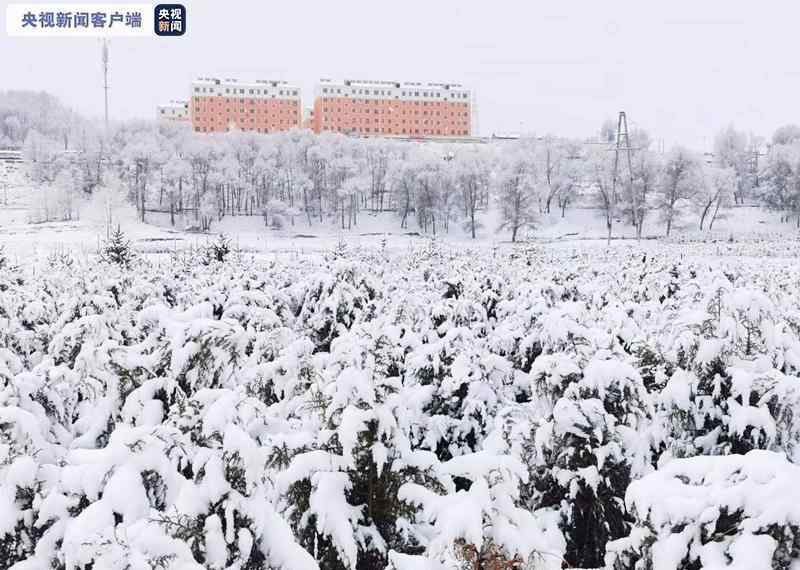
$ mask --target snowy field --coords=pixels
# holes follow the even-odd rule
[[[314,238],[268,235],[233,219],[228,228],[239,251],[183,248],[198,236],[126,221],[135,256],[126,267],[95,257],[103,227],[88,215],[75,223],[26,225],[23,215],[2,227],[6,255],[0,265],[0,568],[328,569],[561,569],[797,568],[800,560],[797,481],[800,348],[800,241],[754,234],[734,240],[695,240],[688,232],[672,242],[623,240],[606,247],[586,210],[569,221],[572,239],[555,239],[565,226],[524,245],[486,237],[470,247],[464,238],[434,241],[415,236],[339,236],[331,230]],[[746,215],[755,229],[764,213]]]
[[[356,232],[323,224],[267,230],[258,216],[225,217],[206,236],[173,229],[164,215],[144,224],[125,206],[115,214],[131,245],[109,255],[102,205],[88,203],[74,222],[29,223],[41,194],[19,182],[11,188],[0,227],[0,568],[130,569],[522,569],[605,568],[610,570],[763,569],[800,567],[799,459],[800,247],[797,230],[759,207],[736,207],[709,232],[697,232],[688,218],[669,241],[657,237],[657,223],[640,243],[622,226],[609,246],[599,212],[580,207],[542,217],[538,228],[521,244],[493,231],[492,213],[485,214],[477,241],[457,229],[435,239],[401,227],[394,214],[363,215]]]

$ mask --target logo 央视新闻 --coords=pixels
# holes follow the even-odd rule
[[[156,36],[181,36],[186,32],[187,18],[186,9],[184,5],[180,4],[156,4],[154,11],[154,23]]]

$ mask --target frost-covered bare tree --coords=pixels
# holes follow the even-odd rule
[[[752,146],[747,134],[741,131],[737,131],[733,125],[730,125],[717,134],[714,141],[714,149],[715,161],[719,167],[733,169],[736,179],[736,188],[734,194],[734,200],[736,204],[743,204],[749,195],[754,183],[751,166]]]
[[[631,195],[628,199],[627,207],[634,225],[637,239],[642,239],[644,224],[650,211],[652,210],[656,192],[663,166],[661,158],[657,153],[645,148],[635,152],[632,159],[633,173],[633,184],[630,190]]]
[[[83,173],[77,164],[73,164],[68,167],[61,169],[55,180],[54,185],[56,192],[56,205],[57,217],[65,221],[70,221],[79,219],[79,205],[84,185]]]
[[[700,160],[690,151],[682,147],[677,147],[672,149],[665,162],[657,199],[657,206],[666,225],[665,231],[668,238],[680,212],[695,196],[701,183],[701,177]]]
[[[401,161],[391,166],[389,175],[398,204],[398,215],[400,216],[402,229],[407,229],[409,216],[414,210],[418,173],[418,165],[411,161]]]
[[[211,217],[201,216],[201,205],[211,191],[218,159],[218,152],[213,143],[206,138],[192,138],[185,147],[185,156],[190,165],[191,171],[190,177],[192,190],[189,209],[192,211],[195,223],[205,231],[209,230],[211,223]]]
[[[417,176],[417,183],[418,187],[416,203],[416,211],[418,224],[425,233],[430,229],[435,237],[437,230],[437,220],[441,228],[442,222],[438,215],[441,203],[441,185],[443,162],[433,157],[429,157],[421,164]]]
[[[158,202],[160,211],[168,207],[170,219],[170,224],[175,227],[175,220],[176,214],[182,213],[184,201],[184,189],[189,186],[187,183],[191,175],[191,167],[188,161],[180,154],[175,153],[170,156],[160,165],[159,180],[159,198]]]
[[[388,205],[387,195],[391,186],[388,183],[388,172],[393,152],[391,143],[378,139],[368,139],[364,145],[364,154],[366,167],[369,177],[369,196],[371,207],[373,211],[382,212]]]
[[[605,148],[594,148],[590,153],[586,166],[586,175],[590,185],[590,189],[597,205],[603,214],[607,233],[607,242],[611,244],[613,223],[618,216],[621,202],[614,186],[614,155]]]
[[[32,222],[69,221],[78,219],[80,202],[86,187],[84,172],[77,157],[64,154],[57,141],[47,137],[32,129],[26,138],[23,150],[27,163],[27,173],[31,180],[38,186],[40,193],[39,199],[35,200],[29,217]]]
[[[23,155],[28,164],[28,168],[29,174],[33,182],[41,184],[51,184],[54,182],[59,170],[64,164],[64,160],[59,156],[57,142],[43,135],[35,130],[30,130],[24,142],[23,149]]]
[[[146,221],[146,215],[148,203],[148,196],[156,182],[156,175],[159,171],[161,165],[166,159],[163,141],[159,134],[144,130],[136,135],[127,143],[122,151],[123,171],[129,185],[129,190],[132,200],[136,206],[139,218],[142,222]]]
[[[779,145],[774,147],[767,163],[762,172],[761,196],[767,206],[780,213],[782,223],[788,221],[792,216],[796,217],[798,227],[800,227],[800,146],[796,143],[789,145]]]
[[[341,229],[346,229],[345,214],[352,225],[352,217],[356,207],[356,194],[364,188],[353,181],[358,174],[356,161],[349,155],[341,154],[330,160],[328,171],[328,186],[333,194],[331,198],[334,202],[341,221]]]
[[[563,219],[566,215],[567,207],[577,199],[579,198],[584,188],[585,179],[584,181],[586,158],[586,153],[580,144],[574,141],[566,141],[564,148],[565,155],[556,182],[558,189],[555,196]]]
[[[461,196],[464,218],[464,226],[470,234],[472,239],[476,239],[476,233],[481,224],[478,214],[480,209],[488,205],[491,165],[486,155],[476,150],[472,150],[456,155],[454,162],[457,183],[461,192]]]
[[[560,210],[563,218],[567,207],[575,198],[579,190],[585,162],[581,144],[575,141],[558,139],[548,136],[535,145],[532,152],[535,159],[536,168],[540,190],[541,213],[550,214],[554,201]]]
[[[127,199],[127,185],[114,173],[110,173],[104,179],[103,183],[93,192],[86,205],[82,219],[87,219],[103,227],[106,239],[110,238],[113,230],[119,226],[123,212],[131,207]]]
[[[519,150],[510,152],[509,156],[502,158],[497,167],[496,187],[497,202],[500,212],[498,231],[507,230],[511,232],[511,242],[516,242],[519,230],[533,229],[536,223],[538,210],[538,203],[536,191],[538,186],[536,168],[533,158],[529,153]]]
[[[450,222],[457,213],[459,197],[456,175],[452,161],[445,161],[439,170],[439,209],[440,215],[445,232],[449,232]]]
[[[552,201],[556,198],[561,188],[561,174],[562,166],[565,160],[566,154],[561,143],[551,136],[546,136],[541,145],[537,145],[535,151],[535,155],[537,162],[537,170],[540,174],[540,183],[543,187],[543,213],[550,214]]]
[[[695,205],[699,213],[699,229],[703,231],[705,222],[708,221],[708,230],[713,229],[713,224],[719,217],[721,208],[727,207],[732,199],[736,181],[735,172],[729,168],[722,168],[703,165],[701,177],[702,181],[694,198]]]
[[[788,124],[777,128],[772,135],[772,144],[777,145],[788,145],[800,141],[800,126],[796,124]]]

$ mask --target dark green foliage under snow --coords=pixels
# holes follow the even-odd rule
[[[740,246],[747,257],[711,259],[701,246],[691,252],[653,245],[646,254],[601,253],[591,258],[565,251],[443,253],[435,243],[401,255],[349,247],[293,259],[252,259],[234,252],[222,235],[200,255],[178,256],[164,263],[136,257],[119,227],[104,246],[100,262],[87,265],[64,254],[49,256],[45,266],[16,267],[0,255],[0,569],[57,568],[359,569],[469,568],[558,570],[564,567],[612,567],[616,570],[686,569],[730,560],[751,568],[791,568],[798,563],[797,466],[800,282],[796,265],[758,255],[758,246]]]
[[[136,256],[135,252],[130,241],[121,229],[122,227],[118,226],[104,243],[99,256],[102,261],[120,266],[126,268],[130,267]]]

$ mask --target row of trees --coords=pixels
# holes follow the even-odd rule
[[[502,227],[510,230],[514,241],[519,230],[534,227],[541,213],[550,213],[552,204],[557,204],[563,218],[568,205],[578,202],[595,205],[602,213],[610,241],[616,223],[621,223],[633,228],[637,239],[642,237],[646,222],[657,221],[662,223],[668,237],[678,221],[695,216],[700,230],[713,228],[714,223],[734,200],[737,177],[732,168],[706,164],[700,156],[682,147],[676,147],[665,155],[651,150],[646,134],[638,133],[632,145],[639,145],[633,154],[629,165],[617,160],[613,148],[603,144],[582,145],[544,140],[531,143],[534,148],[527,148],[523,142],[500,160],[497,200],[500,207]]]
[[[710,227],[730,198],[734,183],[728,169],[704,167],[700,159],[685,149],[676,149],[666,156],[649,150],[646,135],[640,135],[631,173],[614,170],[614,155],[606,145],[588,145],[554,138],[530,139],[495,145],[423,145],[380,139],[355,139],[336,134],[315,135],[301,130],[269,136],[242,133],[202,137],[186,130],[135,123],[117,130],[109,140],[101,139],[65,154],[49,139],[33,131],[24,147],[35,183],[44,188],[56,188],[56,199],[41,201],[46,205],[55,202],[56,212],[44,211],[42,218],[72,219],[76,196],[94,193],[98,186],[116,188],[135,204],[140,221],[148,222],[152,213],[168,214],[172,225],[181,220],[204,231],[226,216],[261,216],[267,226],[279,228],[302,221],[309,226],[333,221],[343,229],[353,229],[362,213],[396,212],[402,229],[410,230],[413,221],[419,231],[434,235],[449,231],[455,221],[474,239],[492,205],[498,208],[497,229],[509,231],[514,242],[544,215],[565,215],[568,208],[576,203],[595,204],[603,211],[610,239],[615,222],[626,220],[640,237],[646,221],[656,211],[670,233],[675,221],[690,209],[700,210],[701,226],[708,216]]]
[[[711,230],[729,206],[757,201],[782,212],[782,220],[800,219],[800,141],[791,127],[780,128],[768,154],[753,153],[758,141],[730,127],[718,133],[712,159],[679,146],[665,153],[654,150],[646,132],[632,132],[632,160],[617,160],[609,140],[587,142],[543,137],[489,144],[419,144],[386,139],[356,139],[337,134],[316,135],[300,130],[271,135],[237,132],[203,136],[180,127],[133,121],[116,127],[110,134],[83,131],[65,152],[58,140],[30,129],[23,144],[34,183],[49,190],[36,215],[40,220],[75,219],[80,198],[105,191],[104,203],[118,202],[121,195],[134,204],[140,221],[148,222],[153,214],[168,215],[171,225],[182,224],[204,232],[226,216],[261,216],[268,227],[336,223],[342,230],[355,228],[364,214],[395,212],[403,230],[415,229],[433,235],[450,232],[454,224],[475,239],[489,209],[496,208],[498,215],[489,230],[507,230],[513,242],[535,227],[544,215],[566,216],[567,209],[577,204],[597,207],[602,213],[609,239],[625,225],[640,239],[647,228],[669,236],[677,225],[693,224],[701,230]],[[108,205],[107,216],[110,228],[113,216]]]
[[[262,216],[267,226],[280,228],[302,218],[309,226],[334,220],[345,230],[358,225],[359,213],[395,211],[406,229],[414,218],[424,232],[448,231],[453,220],[466,221],[473,236],[480,224],[476,211],[488,208],[491,165],[486,149],[472,149],[464,153],[442,155],[439,149],[379,140],[357,140],[338,135],[315,135],[300,130],[271,136],[236,133],[215,137],[198,136],[183,129],[134,122],[119,128],[110,138],[101,137],[72,153],[62,152],[51,140],[33,131],[28,137],[24,147],[34,182],[43,186],[55,186],[70,194],[74,191],[93,194],[98,185],[115,188],[135,204],[140,221],[148,221],[149,213],[168,213],[173,226],[181,216],[205,231],[225,216]]]

